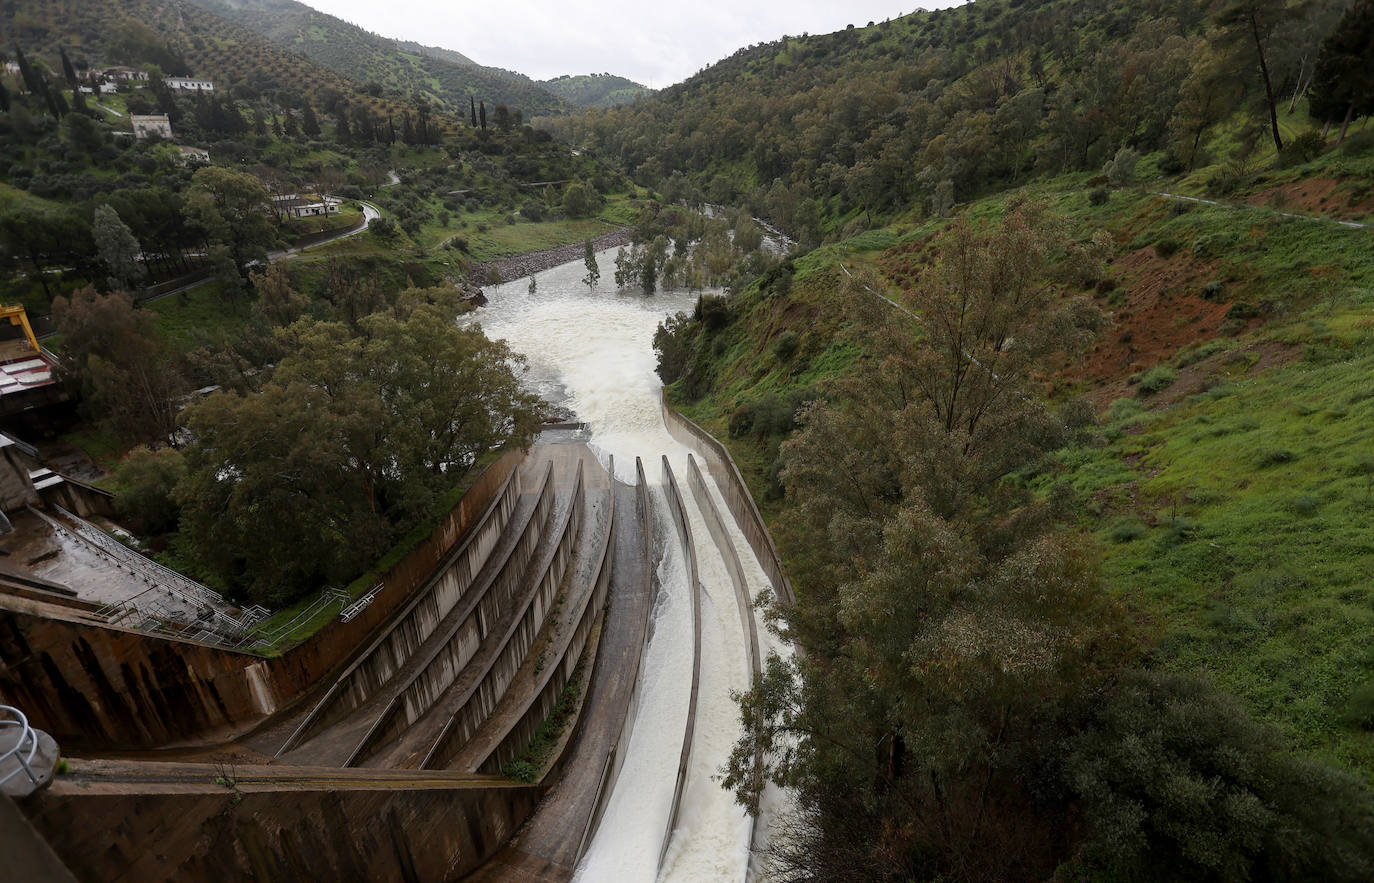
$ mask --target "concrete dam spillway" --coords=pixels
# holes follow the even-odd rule
[[[758,856],[789,797],[766,789],[759,818],[750,818],[718,781],[741,727],[732,692],[746,690],[769,653],[790,654],[757,620],[753,605],[766,592],[788,602],[791,590],[747,490],[720,444],[663,405],[650,342],[658,321],[695,303],[695,294],[671,292],[648,297],[583,284],[580,261],[540,272],[533,291],[524,279],[487,289],[489,304],[466,317],[526,358],[529,387],[582,422],[548,428],[526,455],[506,455],[487,469],[432,541],[389,571],[361,622],[333,622],[307,647],[270,659],[184,646],[85,622],[80,613],[26,598],[22,606],[0,597],[0,627],[40,639],[23,655],[0,659],[0,692],[9,692],[10,676],[43,672],[53,696],[90,695],[94,717],[38,716],[60,739],[97,725],[67,774],[25,804],[24,813],[80,879],[736,880],[758,877]],[[148,735],[108,698],[137,679],[144,713],[178,697],[207,697],[206,711]],[[532,744],[545,743],[530,783],[508,778]],[[541,727],[570,696],[574,710],[560,732],[542,734]]]

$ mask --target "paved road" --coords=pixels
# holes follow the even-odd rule
[[[341,231],[337,234],[323,240],[304,247],[273,251],[267,254],[269,262],[274,262],[299,253],[324,245],[357,235],[367,229],[373,221],[380,217],[380,210],[371,203],[359,201],[364,213],[365,224],[355,229]],[[192,290],[213,281],[213,276],[192,282],[156,296],[146,299],[140,303],[149,303]]]

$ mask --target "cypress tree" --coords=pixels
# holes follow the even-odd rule
[[[480,127],[484,130],[487,128],[487,121],[484,101],[480,103],[479,114]]]
[[[66,54],[65,49],[60,47],[59,50],[62,66],[64,76],[71,87],[75,88],[78,84],[78,79],[74,67]]]
[[[478,124],[475,100],[471,95],[470,97],[471,126],[476,128]]]
[[[302,132],[309,138],[317,138],[320,134],[321,129],[313,107],[307,98],[302,109]]]
[[[16,62],[20,68],[21,78],[28,92],[32,94],[41,96],[43,93],[42,84],[22,51],[15,44]]]
[[[11,105],[9,92],[4,85],[0,82],[0,112],[4,112],[8,113]]]
[[[346,108],[340,108],[337,115],[336,136],[336,140],[341,144],[349,144],[351,140],[351,134],[349,129],[348,116]]]

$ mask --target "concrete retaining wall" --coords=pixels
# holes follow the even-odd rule
[[[474,763],[471,771],[495,774],[500,772],[503,765],[521,754],[529,745],[538,729],[548,717],[571,678],[591,634],[605,608],[611,577],[612,540],[616,521],[614,480],[607,491],[609,502],[605,534],[598,555],[595,580],[590,590],[577,599],[579,609],[569,613],[576,617],[576,626],[553,650],[553,658],[546,662],[544,673],[536,693],[526,705],[517,721],[488,755]],[[614,478],[614,458],[606,469]]]
[[[376,600],[348,624],[336,619],[309,640],[274,659],[101,624],[72,608],[0,595],[0,698],[23,709],[34,726],[46,730],[69,750],[114,750],[158,747],[172,743],[224,738],[245,730],[299,698],[307,688],[348,661],[375,630],[410,599],[461,536],[491,502],[524,455],[513,450],[489,466],[430,537],[388,572]]]
[[[553,529],[558,539],[543,557],[533,565],[537,580],[521,611],[499,643],[500,650],[456,704],[456,709],[421,764],[422,769],[442,769],[478,730],[498,704],[526,657],[547,615],[572,557],[585,510],[584,489],[584,462],[579,462],[577,474],[562,522]]]
[[[433,575],[385,630],[335,682],[323,698],[277,752],[278,756],[312,737],[359,707],[384,686],[434,631],[472,585],[504,530],[516,505],[520,489],[518,471],[511,471],[499,493]]]
[[[662,403],[662,412],[665,425],[675,439],[699,452],[709,472],[719,487],[727,505],[769,579],[779,600],[788,605],[794,604],[795,598],[791,584],[786,576],[774,542],[738,469],[725,446],[695,423],[672,409],[664,399]]]
[[[235,790],[213,784],[214,769],[206,769],[203,783],[131,786],[122,793],[85,793],[75,787],[57,787],[34,796],[24,810],[79,880],[151,883],[162,881],[369,881],[375,883],[458,880],[496,853],[529,815],[538,801],[538,787],[491,781],[420,786],[384,782],[356,787],[345,782],[275,788],[247,785]]]
[[[699,693],[701,662],[701,588],[694,540],[679,487],[666,455],[662,460],[670,511],[685,555],[690,589],[692,597],[693,663],[686,728],[679,761],[668,824],[663,837],[659,860],[660,873],[678,818],[690,763]]]

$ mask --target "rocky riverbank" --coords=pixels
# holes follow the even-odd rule
[[[479,286],[508,281],[584,258],[585,244],[580,242],[556,248],[533,252],[474,265],[469,274],[472,283]],[[632,231],[629,227],[617,229],[592,239],[594,248],[598,251],[630,244]]]

